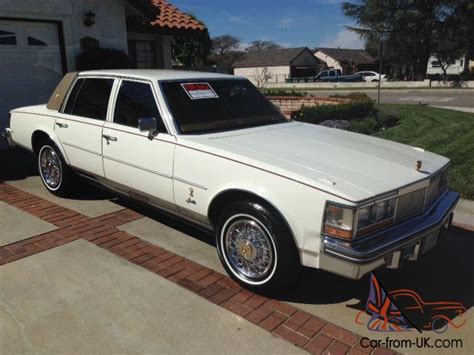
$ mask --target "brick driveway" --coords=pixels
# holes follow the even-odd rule
[[[192,310],[178,315],[181,307],[172,312],[181,322],[169,323],[169,328],[180,334],[183,324],[202,324],[202,332],[197,338],[208,342],[184,341],[175,343],[173,348],[160,347],[166,342],[173,344],[167,337],[158,345],[150,343],[150,348],[137,347],[133,350],[117,346],[113,339],[105,343],[118,352],[145,352],[152,350],[207,353],[217,350],[209,345],[223,327],[212,326],[233,315],[227,326],[231,329],[240,329],[237,333],[230,331],[216,340],[231,349],[235,341],[240,338],[240,342],[254,343],[258,334],[257,346],[252,348],[254,352],[268,352],[269,346],[276,352],[297,352],[302,349],[312,353],[326,353],[336,354],[389,353],[387,349],[364,349],[359,345],[360,337],[368,332],[352,323],[353,315],[365,301],[368,283],[350,281],[311,270],[305,272],[303,285],[273,299],[254,294],[243,289],[223,273],[212,244],[212,236],[167,217],[117,199],[88,188],[81,195],[81,200],[64,200],[49,195],[39,188],[39,178],[34,175],[34,165],[25,154],[13,159],[10,154],[5,160],[11,169],[0,185],[0,212],[6,215],[0,239],[0,276],[19,271],[7,269],[16,267],[28,270],[47,260],[64,260],[63,269],[70,266],[62,254],[72,255],[71,260],[78,260],[73,248],[100,259],[106,259],[113,255],[112,265],[98,265],[96,269],[103,268],[123,269],[122,275],[130,273],[146,274],[147,282],[135,291],[146,293],[150,284],[159,288],[150,290],[150,294],[166,295],[165,289],[172,289],[181,298],[195,302],[194,310],[206,308],[207,322],[204,314],[194,314]],[[461,276],[467,277],[461,301],[471,309],[472,297],[472,262],[471,267],[461,272]],[[68,347],[68,352],[101,352],[101,340],[91,335],[87,348]],[[112,325],[93,322],[91,313],[88,321],[110,336]],[[147,318],[153,311],[137,305],[135,311],[147,322],[153,322]],[[177,308],[173,301],[161,301],[153,309],[159,308],[171,310]],[[472,233],[460,230],[457,252],[466,238],[472,239]],[[19,287],[24,292],[28,290],[21,279],[12,279],[11,288]],[[49,307],[59,307],[63,299],[51,296]],[[331,306],[346,299],[345,291],[352,296],[347,300],[353,306]],[[8,332],[4,339],[0,333],[1,344],[9,344]],[[397,280],[398,275],[388,274],[387,281]],[[22,216],[20,221],[14,221],[15,211]],[[126,288],[128,284],[119,278],[117,282]],[[46,318],[46,323],[55,325],[54,319]],[[82,281],[86,284],[97,281],[90,278]],[[444,296],[451,297],[451,292],[443,289]],[[248,352],[245,347],[237,348],[240,353]],[[65,344],[58,343],[56,350],[64,348]],[[0,289],[0,316],[1,312],[2,291]],[[472,253],[472,241],[467,251]],[[183,342],[194,346],[183,347]],[[167,317],[158,313],[155,317]],[[85,264],[96,262],[84,260]],[[319,283],[313,282],[318,276]]]

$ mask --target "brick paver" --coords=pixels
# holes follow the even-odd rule
[[[57,226],[58,230],[40,235],[9,245],[0,247],[0,266],[81,238],[109,251],[169,280],[238,315],[279,337],[311,353],[319,354],[325,351],[332,354],[367,352],[359,346],[360,336],[336,325],[325,321],[284,302],[267,298],[244,289],[230,278],[206,267],[117,229],[117,226],[142,218],[141,214],[129,209],[122,210],[95,218],[90,218],[45,200],[4,183],[0,183],[0,200]],[[393,353],[390,349],[383,349],[384,352]],[[377,351],[382,354],[382,348]]]

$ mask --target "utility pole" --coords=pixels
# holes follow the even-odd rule
[[[383,51],[384,43],[382,39],[380,39],[379,44],[379,71],[378,90],[377,103],[380,104],[381,85],[381,81],[382,63]]]
[[[383,55],[384,43],[388,38],[388,33],[386,32],[379,32],[379,73],[378,88],[377,103],[380,104],[381,86],[382,78],[382,74],[383,64],[382,66],[383,59]]]

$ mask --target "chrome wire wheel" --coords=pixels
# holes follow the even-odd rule
[[[43,146],[40,151],[39,156],[39,168],[41,177],[43,181],[49,189],[54,190],[58,189],[60,187],[62,179],[62,168],[60,159],[58,155],[52,147],[48,146]]]
[[[264,283],[269,280],[275,271],[276,261],[275,245],[269,232],[265,226],[253,216],[241,214],[233,216],[226,222],[222,230],[221,241],[225,261],[234,274],[240,279],[248,283],[257,285]]]

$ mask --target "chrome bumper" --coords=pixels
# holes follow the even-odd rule
[[[428,244],[436,243],[439,230],[444,226],[449,227],[452,220],[452,213],[459,199],[459,194],[448,190],[427,210],[423,214],[359,240],[352,243],[348,243],[328,236],[323,236],[322,252],[320,262],[320,268],[353,279],[358,279],[373,270],[381,267],[398,268],[403,260],[415,261],[421,255]]]
[[[2,137],[6,140],[9,146],[12,147],[16,146],[12,138],[12,132],[11,128],[6,128],[4,133],[2,133]]]

